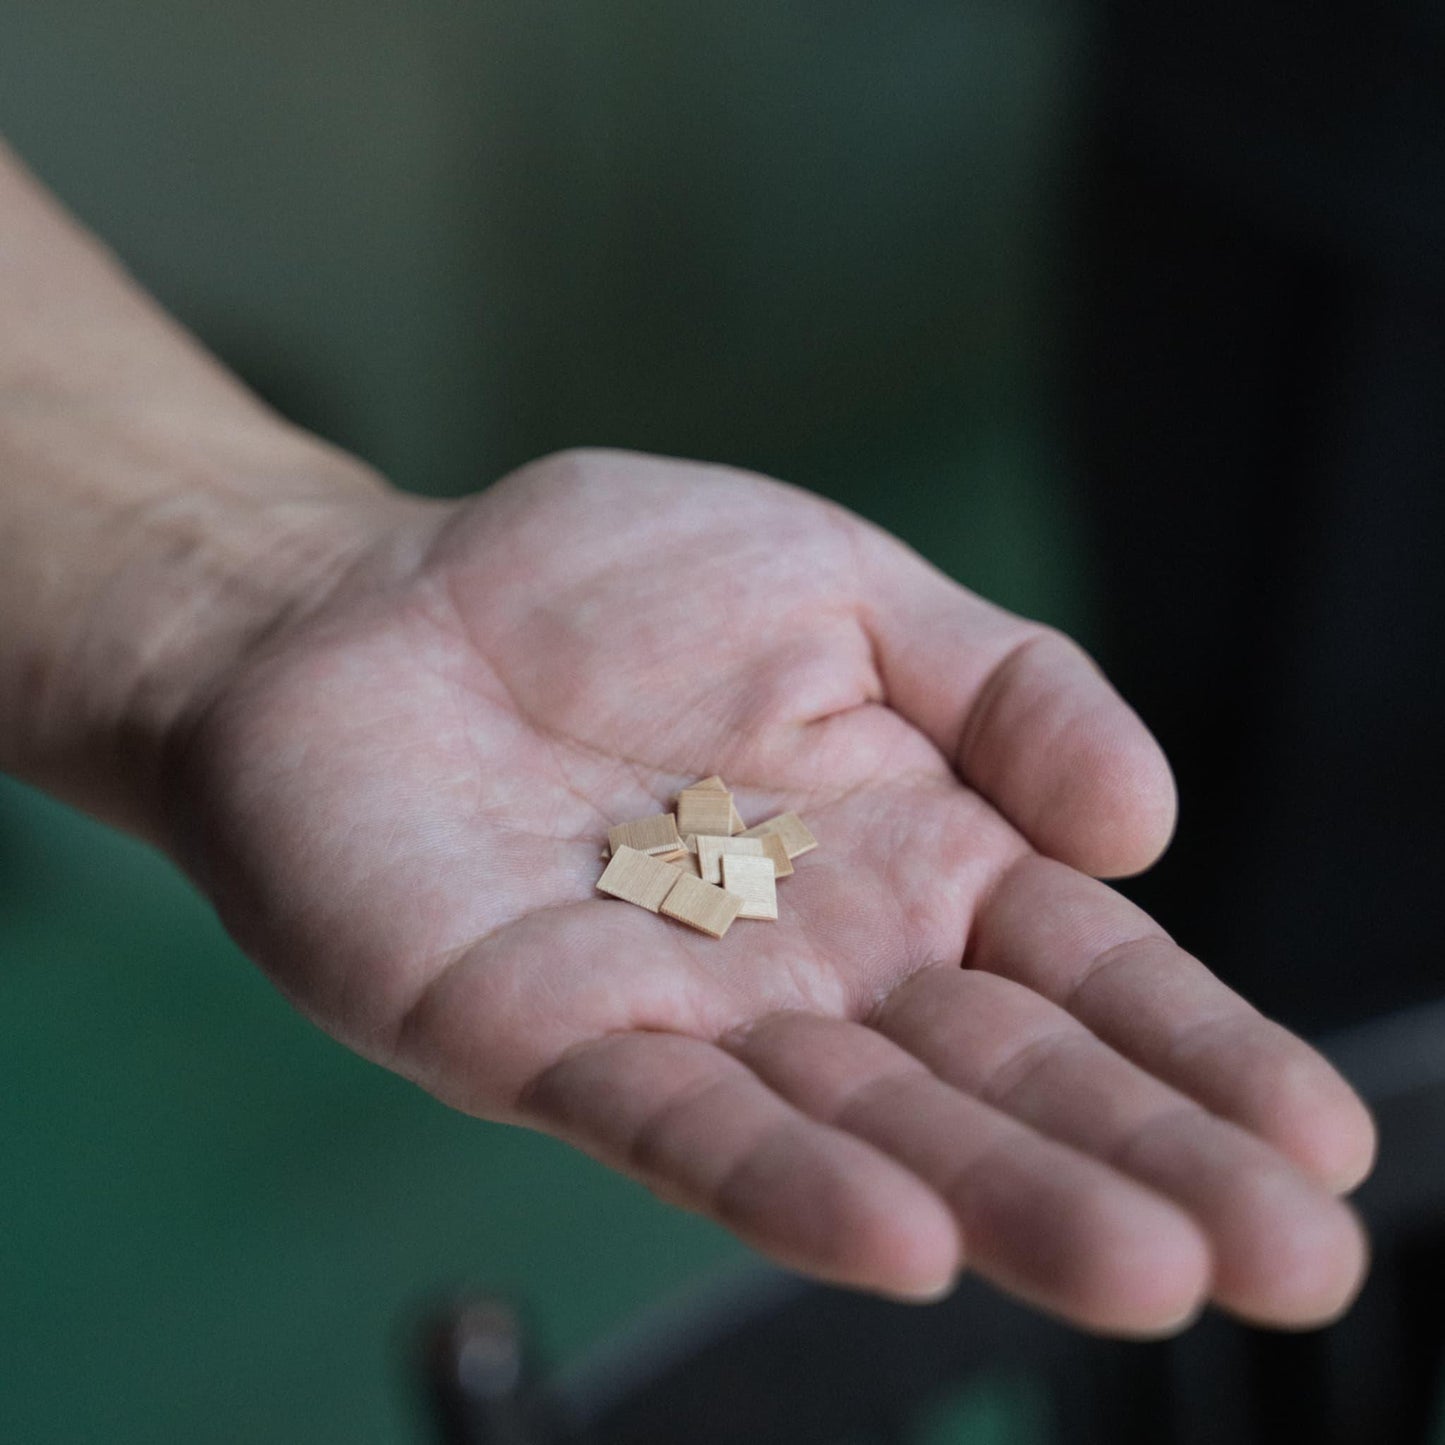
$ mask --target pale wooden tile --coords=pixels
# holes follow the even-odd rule
[[[722,855],[721,861],[723,884],[725,891],[741,899],[742,904],[737,917],[747,919],[776,920],[778,916],[775,874],[771,857],[730,854]]]
[[[671,852],[682,846],[674,814],[665,813],[625,822],[608,830],[609,847],[614,854],[623,846],[651,854]]]
[[[681,873],[661,905],[661,913],[716,938],[722,938],[738,915],[743,905],[740,898],[700,879]]]
[[[678,796],[676,822],[679,833],[685,834],[729,836],[732,802],[730,794],[711,789],[684,789]]]
[[[764,856],[764,848],[761,840],[717,836],[697,835],[699,872],[703,880],[715,884],[721,883],[721,857],[727,853],[755,856]]]
[[[695,877],[700,877],[699,862],[696,853],[690,853],[684,850],[681,855],[673,865],[683,872]]]
[[[754,838],[774,834],[782,838],[786,850],[790,859],[810,851],[818,846],[818,842],[797,814],[789,811],[743,831],[741,836]]]
[[[613,855],[596,886],[598,890],[656,913],[678,880],[685,875],[676,867],[659,862],[656,858],[622,844]]]
[[[779,879],[792,875],[795,870],[784,845],[782,837],[775,833],[763,835],[760,840],[763,845],[765,854],[773,860],[775,872],[775,877]]]
[[[716,774],[690,785],[686,791],[703,791],[728,792],[726,784],[720,776]],[[731,807],[729,827],[729,834],[734,835],[741,833],[745,826],[734,803]]]

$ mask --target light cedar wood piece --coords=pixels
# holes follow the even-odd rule
[[[778,915],[775,875],[772,860],[765,856],[744,855],[729,853],[721,857],[723,885],[726,892],[743,900],[737,917],[745,919],[776,920]]]
[[[729,836],[732,810],[731,794],[711,789],[684,789],[678,796],[676,824],[680,834]]]
[[[684,876],[680,869],[623,844],[613,855],[596,886],[598,890],[656,913],[678,881]]]
[[[684,848],[669,854],[657,855],[659,861],[675,867],[681,871],[695,877],[700,876],[697,856],[695,852],[690,852]]]
[[[699,874],[704,881],[714,884],[721,883],[721,859],[723,855],[731,853],[754,856],[764,856],[764,847],[761,840],[718,836],[697,835]]]
[[[661,906],[661,913],[718,939],[723,937],[743,907],[742,899],[700,879],[682,873]]]
[[[609,829],[608,837],[610,850],[615,854],[623,846],[645,853],[657,854],[675,851],[682,846],[674,813],[665,813],[626,822]]]
[[[763,835],[760,840],[763,844],[764,852],[773,861],[776,879],[780,879],[792,875],[795,870],[788,856],[782,839],[777,833]]]
[[[727,789],[723,779],[717,774],[690,785],[689,791],[714,791],[727,793]],[[745,825],[730,797],[731,809],[729,827],[729,835],[739,835],[744,829]]]
[[[818,847],[817,841],[796,813],[789,812],[777,816],[744,831],[740,836],[748,838],[756,838],[772,834],[780,837],[791,860]]]

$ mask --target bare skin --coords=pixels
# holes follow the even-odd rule
[[[0,323],[55,288],[92,294],[75,323],[20,333],[25,364],[0,361],[0,529],[11,577],[0,607],[0,763],[162,845],[190,871],[247,951],[320,1027],[464,1111],[555,1133],[794,1268],[868,1290],[927,1299],[969,1268],[1041,1308],[1093,1330],[1140,1335],[1177,1329],[1210,1300],[1246,1318],[1289,1327],[1323,1323],[1348,1305],[1365,1269],[1365,1241],[1342,1195],[1367,1173],[1375,1146],[1368,1114],[1326,1061],[1228,990],[1102,881],[1147,867],[1171,836],[1175,797],[1166,762],[1142,725],[1072,642],[979,600],[862,520],[798,490],[725,469],[614,452],[545,458],[464,503],[421,503],[270,415],[141,299],[107,261],[75,251],[76,230],[15,170],[0,179],[0,220],[42,237],[23,302],[0,267]],[[778,923],[738,924],[721,943],[592,892],[608,825],[664,807],[679,785],[718,771],[750,821],[796,807],[822,841],[786,883]],[[95,317],[131,363],[74,385],[65,354],[96,355]]]

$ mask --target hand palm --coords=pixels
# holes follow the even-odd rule
[[[965,595],[847,514],[761,480],[635,458],[583,455],[540,464],[413,533],[415,559],[365,562],[308,620],[282,631],[212,709],[192,741],[192,862],[238,936],[298,1004],[339,1037],[471,1112],[555,1131],[684,1204],[708,1211],[778,1258],[832,1278],[904,1294],[936,1290],[964,1260],[1025,1297],[1094,1328],[1167,1328],[1210,1295],[1242,1313],[1283,1322],[1321,1318],[1348,1298],[1362,1263],[1354,1221],[1325,1188],[1355,1182],[1370,1153],[1369,1122],[1326,1064],[1224,990],[1133,908],[1066,862],[1104,873],[1142,866],[1164,841],[1172,805],[1166,774],[1143,730],[1065,643]],[[660,808],[683,782],[720,771],[749,821],[796,807],[823,843],[781,888],[779,922],[737,925],[721,943],[593,893],[607,826]]]

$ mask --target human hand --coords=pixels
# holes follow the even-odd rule
[[[175,727],[165,772],[170,844],[210,894],[237,938],[299,1007],[335,1036],[471,1114],[549,1131],[725,1226],[774,1259],[829,1280],[901,1296],[929,1297],[968,1267],[1041,1308],[1101,1332],[1146,1333],[1175,1329],[1209,1299],[1249,1319],[1292,1326],[1325,1322],[1354,1296],[1366,1258],[1356,1218],[1336,1197],[1368,1172],[1374,1133],[1361,1103],[1319,1055],[1253,1010],[1098,878],[1142,870],[1164,847],[1174,823],[1173,785],[1158,747],[1081,652],[1060,635],[1002,612],[943,578],[895,540],[818,498],[743,473],[622,454],[578,453],[542,460],[465,504],[367,501],[370,533],[325,592],[282,616]],[[822,842],[788,881],[779,922],[740,924],[718,942],[593,892],[608,826],[665,807],[679,785],[715,770],[725,777],[747,822],[796,808]]]

